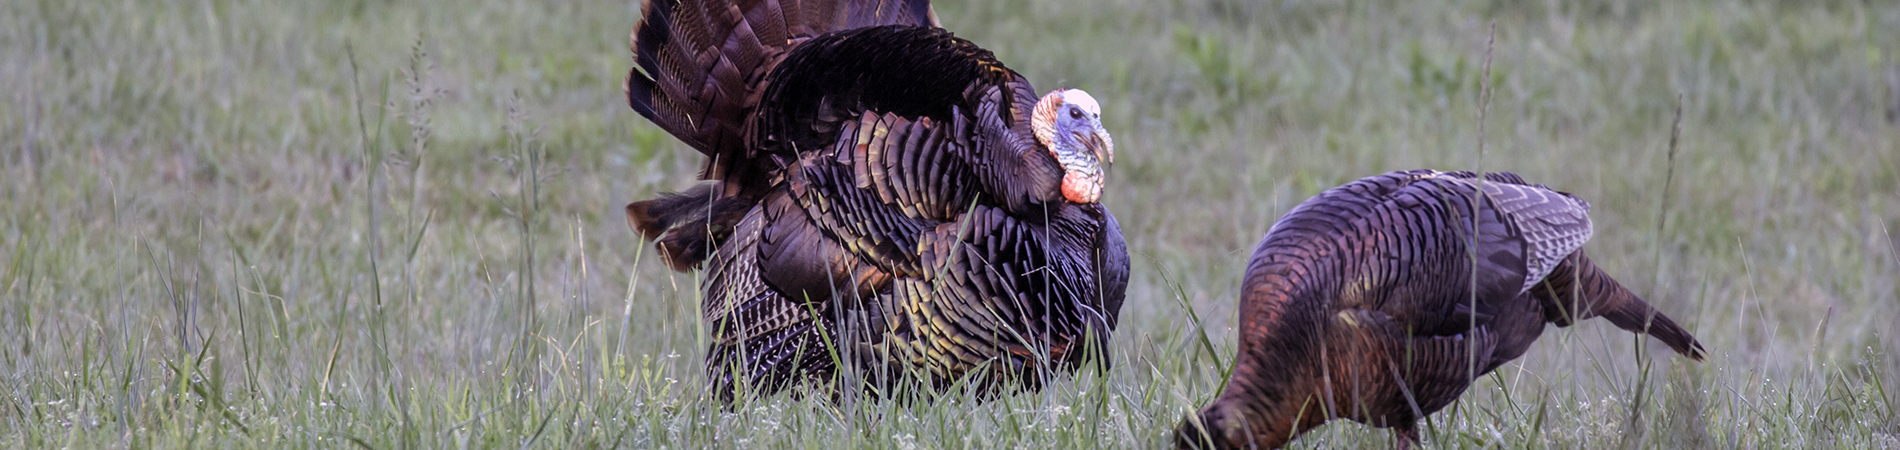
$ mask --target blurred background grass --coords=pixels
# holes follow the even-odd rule
[[[1135,265],[1113,372],[1065,379],[1044,392],[979,403],[958,395],[922,404],[773,397],[723,411],[703,392],[695,274],[670,273],[644,254],[619,214],[623,203],[691,185],[699,156],[627,110],[619,89],[638,5],[630,1],[504,1],[6,0],[0,9],[0,378],[4,383],[0,442],[9,447],[510,447],[831,448],[1158,447],[1175,421],[1211,397],[1232,354],[1236,284],[1251,247],[1280,213],[1319,190],[1366,175],[1406,168],[1509,170],[1592,201],[1597,229],[1591,256],[1702,338],[1714,357],[1693,365],[1601,322],[1550,330],[1527,357],[1480,381],[1461,402],[1435,416],[1426,441],[1434,448],[1900,448],[1900,282],[1900,6],[1885,2],[1433,2],[1138,0],[940,3],[945,26],[989,49],[1044,88],[1081,87],[1096,95],[1121,149],[1105,201],[1122,221]],[[1294,448],[1390,446],[1386,433],[1338,422],[1295,442]],[[1481,154],[1477,105],[1488,27],[1497,27]],[[1678,95],[1683,115],[1675,164],[1666,153]]]

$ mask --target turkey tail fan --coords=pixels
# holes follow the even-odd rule
[[[714,198],[715,185],[707,183],[681,193],[667,193],[656,199],[631,203],[625,206],[629,224],[648,240],[654,240],[668,266],[677,271],[691,270],[709,257],[717,242],[723,241],[754,202],[744,197],[732,197]]]
[[[648,0],[643,7],[643,18],[630,34],[636,64],[623,84],[631,109],[709,158],[701,169],[700,178],[720,181],[682,194],[668,194],[659,199],[628,204],[626,212],[633,227],[661,248],[670,267],[686,271],[702,262],[755,201],[756,186],[766,182],[765,168],[746,143],[746,119],[756,108],[763,82],[792,47],[821,34],[848,29],[896,24],[934,26],[937,22],[929,2],[917,0]]]
[[[700,2],[682,3],[676,0],[652,0],[644,3],[642,19],[631,33],[630,43],[636,62],[624,85],[631,109],[703,153],[713,155],[722,143],[710,141],[719,138],[720,121],[707,117],[712,110],[727,111],[743,99],[745,85],[729,73],[713,79],[713,71],[730,72],[735,68],[721,53],[724,38],[715,42],[713,25],[706,16],[706,5]],[[719,35],[731,34],[729,29]]]
[[[633,110],[710,158],[702,170],[701,179],[725,178],[735,161],[746,161],[743,140],[744,118],[755,105],[758,86],[790,47],[819,34],[853,28],[893,24],[936,26],[936,15],[927,0],[800,1],[796,0],[648,0],[643,8],[643,18],[631,33],[630,44],[637,63],[622,86]]]

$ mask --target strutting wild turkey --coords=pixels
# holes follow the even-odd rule
[[[1474,379],[1523,354],[1549,322],[1562,326],[1600,315],[1622,329],[1653,335],[1681,354],[1700,361],[1706,352],[1689,333],[1597,268],[1579,247],[1592,235],[1587,202],[1509,174],[1424,171],[1386,173],[1330,189],[1300,204],[1276,223],[1255,249],[1240,292],[1239,355],[1221,397],[1176,429],[1178,448],[1278,448],[1303,432],[1337,417],[1394,429],[1400,448],[1408,448],[1418,440],[1416,421],[1454,401]]]
[[[875,388],[894,380],[915,380],[937,389],[965,379],[985,393],[1000,385],[1038,387],[1042,375],[1073,369],[1092,355],[1102,356],[1125,294],[1128,262],[1117,222],[1098,201],[1112,145],[1095,100],[1080,90],[1057,90],[1039,98],[1027,80],[1000,64],[990,52],[939,28],[927,1],[701,1],[649,0],[631,38],[637,64],[624,86],[633,110],[707,156],[700,178],[708,181],[687,191],[627,205],[630,224],[658,247],[671,269],[705,268],[703,314],[713,341],[706,361],[714,391],[729,401],[738,388],[772,393],[798,383],[828,384],[847,374]],[[840,362],[856,369],[840,374]]]

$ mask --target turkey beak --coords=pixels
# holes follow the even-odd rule
[[[1111,137],[1105,129],[1097,128],[1094,133],[1086,137],[1083,141],[1084,145],[1097,156],[1098,160],[1102,162],[1105,166],[1113,163],[1113,145]]]

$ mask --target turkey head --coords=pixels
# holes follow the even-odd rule
[[[1061,183],[1061,193],[1066,200],[1080,204],[1099,202],[1103,186],[1104,174],[1103,163],[1113,163],[1113,141],[1101,122],[1099,104],[1087,93],[1078,89],[1058,89],[1042,97],[1034,108],[1031,119],[1031,126],[1037,139],[1063,167],[1065,173]]]

